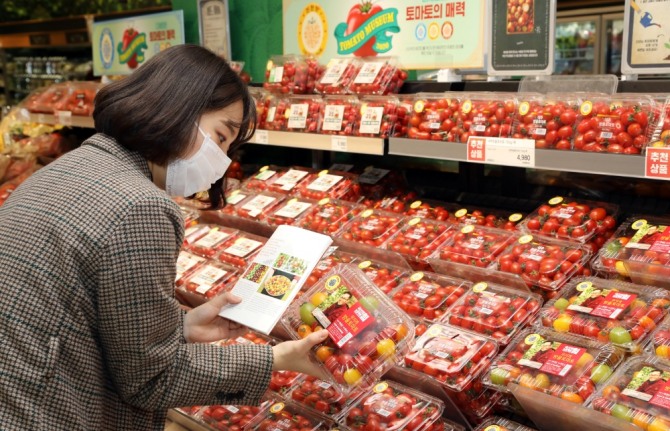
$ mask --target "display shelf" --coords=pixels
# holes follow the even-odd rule
[[[641,156],[603,153],[594,153],[574,151],[564,151],[540,149],[535,149],[536,156],[535,169],[541,169],[594,174],[640,178],[645,178],[645,158]],[[458,161],[467,161],[467,148],[465,144],[424,140],[417,140],[402,138],[391,138],[389,142],[389,154],[393,155],[423,157],[445,160]]]
[[[335,151],[350,153],[376,155],[384,155],[385,149],[385,141],[381,138],[373,138],[349,136],[329,135],[324,135],[309,133],[300,133],[262,130],[257,130],[250,142],[257,144],[314,150]]]
[[[94,121],[92,117],[55,115],[29,113],[25,112],[20,115],[26,121],[53,125],[60,124],[60,125],[86,128],[94,128]]]

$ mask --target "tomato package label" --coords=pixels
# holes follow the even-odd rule
[[[309,110],[309,105],[305,103],[306,104],[292,104],[289,110],[288,127],[292,129],[304,129],[306,126],[307,118]]]
[[[581,292],[574,302],[568,305],[567,309],[609,319],[615,319],[631,305],[637,297],[637,294],[622,292],[612,289],[599,289],[590,282],[585,282],[583,286],[577,286]]]
[[[383,117],[384,109],[383,107],[371,107],[367,106],[363,111],[359,132],[363,134],[379,134]]]
[[[508,303],[512,302],[508,297],[496,295],[495,293],[486,291],[480,292],[480,297],[478,298],[476,306],[480,313],[487,315],[491,315],[495,310],[499,308],[501,304]]]
[[[223,242],[231,236],[229,233],[223,232],[217,229],[218,230],[211,230],[203,237],[194,243],[195,246],[203,248],[214,248]]]
[[[661,370],[650,366],[645,366],[637,372],[626,387],[621,393],[623,395],[645,401],[660,407],[670,408],[670,379],[670,372]]]
[[[537,338],[523,356],[518,362],[521,365],[531,368],[539,369],[542,372],[562,377],[566,376],[582,356],[585,354],[587,349],[562,343],[548,341],[538,335]]]
[[[204,294],[210,290],[217,282],[219,280],[223,278],[228,272],[220,268],[211,265],[207,265],[195,273],[194,276],[188,282],[197,285],[195,290],[197,293]]]
[[[287,218],[294,219],[313,205],[307,202],[302,202],[295,200],[287,204],[275,213],[275,215]]]
[[[260,195],[255,197],[244,205],[241,209],[248,211],[249,215],[253,217],[257,216],[267,207],[277,200],[275,197]]]
[[[552,215],[558,218],[564,219],[568,219],[570,218],[576,213],[577,209],[575,206],[562,206],[554,213]]]
[[[348,62],[344,60],[334,59],[329,62],[329,63],[325,73],[320,81],[321,84],[334,84],[338,83],[341,77],[345,71],[347,67]]]
[[[654,251],[664,253],[670,252],[670,231],[667,232],[667,226],[660,225],[658,226],[652,225],[643,220],[638,220],[631,226],[635,229],[637,226],[637,231],[624,247],[629,248]]]
[[[547,255],[547,251],[545,247],[541,245],[535,245],[527,250],[521,254],[521,257],[537,261],[541,261]]]
[[[376,168],[367,169],[367,170],[359,176],[359,182],[363,184],[369,184],[373,185],[378,183],[382,179],[390,172],[389,170]]]
[[[308,172],[300,170],[290,169],[279,178],[275,181],[274,185],[280,186],[281,190],[288,191],[292,190],[298,182],[308,175]]]
[[[242,193],[234,193],[236,194],[232,194],[226,198],[226,203],[228,204],[235,205],[239,203],[247,197],[248,196]]]
[[[275,121],[276,108],[277,107],[273,106],[268,109],[268,111],[266,121],[267,123],[271,123]]]
[[[187,252],[181,251],[178,257],[176,265],[176,280],[180,278],[188,271],[204,261],[205,259],[201,257],[193,255]]]
[[[341,176],[329,174],[322,174],[318,178],[306,187],[310,190],[321,191],[325,192],[330,189],[344,178]]]
[[[244,258],[256,250],[263,245],[261,242],[257,241],[247,238],[238,238],[233,244],[224,250],[224,253],[230,254],[235,256]]]
[[[463,244],[463,246],[470,249],[477,250],[481,249],[485,243],[485,238],[481,236],[476,236],[478,237],[472,237],[468,238],[467,243]]]
[[[327,131],[342,131],[342,123],[344,115],[345,105],[326,105],[324,112],[324,118],[322,128],[322,130]]]
[[[273,67],[270,73],[268,81],[271,83],[279,83],[282,81],[284,68],[282,67],[284,66],[277,66]]]
[[[268,169],[261,172],[254,176],[254,179],[261,181],[266,181],[278,172]]]
[[[372,84],[381,70],[384,64],[383,62],[367,62],[369,63],[364,63],[354,81],[355,84]]]

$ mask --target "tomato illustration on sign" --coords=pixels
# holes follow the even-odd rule
[[[354,33],[358,29],[370,18],[383,10],[382,7],[376,4],[372,5],[372,1],[365,0],[358,4],[354,5],[349,11],[346,22],[347,24],[347,30],[345,35],[348,36]],[[361,57],[376,56],[377,52],[373,48],[373,46],[376,42],[376,37],[373,36],[357,50],[353,54],[356,56]]]
[[[134,39],[139,33],[131,27],[124,31],[122,39],[122,50],[126,51]],[[130,59],[127,64],[130,69],[135,69],[138,65],[137,57],[137,53],[134,53]]]

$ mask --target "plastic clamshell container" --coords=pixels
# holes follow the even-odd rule
[[[406,268],[388,264],[382,262],[370,260],[365,260],[357,263],[358,268],[363,271],[366,277],[374,283],[383,293],[388,295],[391,291],[406,280],[411,274],[409,267]]]
[[[230,431],[243,429],[250,423],[260,414],[268,408],[273,401],[266,397],[260,406],[219,405],[204,406],[200,408],[195,417],[200,422],[208,426],[209,429],[221,431]]]
[[[542,300],[539,295],[491,283],[480,282],[473,285],[448,311],[443,321],[447,322],[451,325],[482,334],[497,341],[502,345],[506,345],[524,326],[534,318],[541,306]]]
[[[393,96],[373,96],[369,95],[360,97],[360,114],[357,119],[354,129],[355,136],[370,137],[376,137],[387,138],[391,136],[404,136],[403,129],[406,131],[408,120],[407,111],[400,106],[398,98]]]
[[[657,115],[658,119],[654,128],[649,146],[654,148],[670,146],[670,96],[668,96],[663,100],[657,100]]]
[[[260,192],[262,193],[252,194],[235,206],[235,212],[238,217],[259,221],[263,221],[272,211],[281,206],[286,199],[285,195],[269,192]]]
[[[236,189],[226,193],[225,195],[226,205],[222,208],[218,210],[219,213],[227,215],[235,215],[238,208],[247,200],[251,197],[255,195],[257,192],[240,189]]]
[[[327,197],[329,198],[353,201],[360,199],[360,188],[355,175],[343,172],[323,170],[318,173],[312,173],[294,189],[294,194],[306,198],[318,201]]]
[[[621,275],[630,277],[634,283],[652,285],[670,289],[670,228],[670,218],[658,217],[635,216],[626,220],[615,233],[612,240],[603,246],[599,253],[599,258],[604,267]]]
[[[528,234],[521,237],[498,257],[497,263],[491,266],[501,271],[517,274],[525,281],[529,288],[537,288],[542,290],[555,291],[561,289],[572,276],[581,272],[593,254],[590,248],[580,244],[557,240],[552,238]]]
[[[507,137],[511,135],[512,127],[512,123],[517,107],[516,95],[512,93],[492,92],[483,92],[479,93],[466,93],[462,95],[462,101],[460,105],[460,118],[459,126],[463,131],[458,141],[466,144],[468,136]]]
[[[288,125],[289,108],[290,104],[288,96],[282,95],[276,95],[269,101],[265,123],[263,128],[272,131],[285,131]]]
[[[432,377],[453,391],[462,391],[474,380],[489,368],[491,361],[497,353],[498,349],[497,343],[484,337],[445,324],[435,324],[427,328],[425,333],[416,340],[414,346],[404,359],[404,366],[424,373]]]
[[[252,261],[255,256],[267,241],[267,238],[245,232],[239,231],[234,236],[226,247],[220,249],[216,259],[224,263],[240,268],[246,267],[248,263]]]
[[[354,129],[359,122],[361,113],[360,102],[356,96],[348,95],[342,95],[338,96],[325,96],[323,100],[323,107],[321,111],[319,119],[321,134],[340,135],[349,136],[354,135]]]
[[[93,114],[94,102],[95,97],[98,91],[101,87],[101,84],[94,82],[82,82],[69,82],[70,90],[65,98],[62,98],[53,104],[54,113],[67,112],[74,116],[90,116]]]
[[[504,418],[495,416],[487,419],[477,427],[474,431],[535,431],[534,429]]]
[[[297,427],[302,430],[319,431],[327,431],[337,429],[337,424],[331,419],[299,404],[291,401],[280,401],[271,405],[255,418],[245,429],[251,431],[291,431]]]
[[[433,423],[431,427],[423,429],[423,431],[465,431],[465,428],[461,425],[444,418],[440,418]]]
[[[268,190],[269,186],[286,172],[288,169],[283,167],[268,165],[262,167],[242,183],[242,188],[249,191],[260,192]]]
[[[408,208],[404,212],[407,217],[417,217],[442,221],[450,221],[452,214],[457,208],[457,206],[448,203],[430,200],[415,200],[409,204]]]
[[[216,225],[209,225],[203,224],[198,226],[198,230],[201,235],[186,247],[193,253],[205,257],[210,258],[214,257],[220,250],[230,245],[231,241],[238,232],[237,230],[232,229]]]
[[[409,117],[409,123],[407,131],[407,137],[411,139],[433,140],[438,141],[458,142],[463,131],[459,123],[459,114],[461,106],[461,99],[462,95],[458,93],[418,93],[414,98],[412,105],[412,110],[408,113]]]
[[[320,132],[319,125],[319,120],[323,110],[324,102],[321,96],[317,95],[294,95],[288,97],[288,106],[285,115],[287,118],[286,126],[284,130],[293,132],[316,133]]]
[[[180,211],[184,220],[184,227],[186,228],[197,225],[200,215],[199,211],[189,208],[180,205]]]
[[[372,166],[367,166],[360,174],[358,179],[361,187],[362,193],[367,199],[383,199],[384,197],[401,194],[404,194],[408,186],[403,174],[399,171],[380,168]]]
[[[194,271],[207,262],[207,260],[203,257],[195,255],[184,250],[181,250],[179,254],[176,265],[176,271],[175,284],[179,285],[183,284],[183,280],[187,277]]]
[[[491,415],[494,408],[503,397],[502,393],[493,389],[484,387],[481,392],[473,391],[467,391],[456,392],[445,389],[446,394],[470,422],[475,425],[480,423]],[[475,380],[471,383],[479,383],[481,386],[481,378]]]
[[[666,360],[652,356],[637,356],[629,359],[620,366],[604,387],[591,399],[590,406],[594,410],[611,415],[625,421],[630,422],[644,430],[664,430],[670,428],[670,382],[670,363]]]
[[[318,282],[321,278],[335,267],[340,264],[356,263],[357,261],[362,260],[360,256],[338,250],[336,247],[332,247],[317,264],[314,269],[309,275],[307,280],[301,290],[306,290]]]
[[[466,292],[470,289],[472,283],[461,279],[435,273],[418,271],[412,274],[400,285],[388,295],[401,309],[414,318],[429,321],[439,321],[449,308]]]
[[[347,223],[364,209],[361,205],[347,201],[333,199],[327,198],[323,198],[317,202],[315,206],[311,207],[300,220],[298,225],[303,228],[317,232],[331,235],[337,232]]]
[[[291,337],[297,339],[312,331],[317,325],[328,329],[330,337],[312,350],[310,354],[344,391],[348,392],[351,387],[371,385],[408,352],[414,337],[414,323],[359,270],[353,265],[337,265],[302,296],[303,300],[292,303],[280,321]]]
[[[397,93],[407,77],[407,73],[397,67],[398,62],[396,57],[366,57],[361,59],[360,67],[348,86],[346,92],[359,95],[384,95]]]
[[[616,222],[619,212],[619,205],[558,196],[551,199],[526,217],[520,224],[521,230],[536,235],[541,235],[583,243],[587,243],[597,235],[611,235],[616,227]]]
[[[616,281],[588,277],[572,280],[563,290],[560,297],[549,301],[538,315],[537,323],[559,332],[568,332],[573,335],[597,340],[601,342],[610,342],[628,352],[639,353],[646,342],[651,331],[667,316],[670,305],[670,293],[662,289]]]
[[[312,376],[307,376],[300,381],[286,394],[286,398],[304,405],[330,417],[335,416],[342,412],[348,401],[347,395],[340,390],[337,385],[330,382],[318,379]]]
[[[496,228],[512,231],[516,231],[518,223],[523,219],[523,215],[519,213],[508,214],[510,213],[493,209],[476,208],[461,208],[451,212],[450,221],[467,225],[472,225]]]
[[[351,241],[375,247],[380,247],[392,236],[399,231],[401,225],[404,217],[394,213],[378,210],[368,209],[363,211],[342,228],[338,235],[347,241]]]
[[[256,124],[259,129],[264,129],[266,126],[266,122],[270,105],[272,100],[274,96],[269,92],[263,88],[255,87],[248,87],[249,93],[253,98],[255,102],[257,119]]]
[[[444,261],[448,261],[457,263],[485,268],[491,265],[501,253],[505,250],[518,238],[517,234],[509,231],[498,229],[472,225],[458,225],[449,239],[437,248],[432,254],[432,258]]]
[[[347,407],[337,419],[353,430],[365,430],[365,426],[375,422],[379,424],[380,428],[389,431],[393,431],[406,429],[411,430],[424,430],[433,423],[439,420],[444,409],[444,403],[438,399],[392,381],[381,381],[375,385]]]
[[[191,275],[182,277],[181,283],[177,285],[177,289],[192,300],[193,305],[199,302],[205,302],[215,296],[228,290],[233,287],[239,276],[239,269],[213,261],[207,261],[189,274]]]
[[[526,329],[518,334],[503,352],[495,359],[490,372],[483,377],[483,384],[508,393],[507,383],[513,383],[579,404],[584,404],[593,393],[602,386],[611,373],[619,364],[624,356],[624,352],[611,344],[607,344],[559,333],[542,328]]]
[[[514,122],[512,138],[535,140],[535,147],[543,149],[571,150],[576,125],[581,119],[580,110],[581,100],[577,94],[569,94],[552,93],[545,95],[533,93],[519,94],[519,103]]]
[[[387,240],[381,247],[399,253],[409,261],[424,261],[430,257],[444,242],[450,240],[454,235],[453,225],[434,220],[416,217],[403,219],[396,233]]]
[[[653,332],[649,338],[649,340],[644,350],[648,354],[653,355],[666,360],[670,360],[670,317],[664,320]]]
[[[357,58],[333,58],[328,62],[324,73],[315,86],[316,93],[327,95],[338,95],[347,94],[347,88],[356,76],[361,68],[361,60]]]
[[[650,125],[653,121],[653,114],[655,110],[655,102],[650,96],[635,94],[618,94],[614,95],[600,95],[588,96],[584,98],[580,107],[581,120],[577,124],[573,148],[577,150],[593,152],[605,152],[627,154],[641,154],[649,142],[652,132]]]
[[[316,201],[295,197],[287,199],[264,219],[269,224],[274,226],[285,225],[294,225],[298,223],[300,219],[312,209],[316,205]]]
[[[307,93],[308,74],[308,65],[303,57],[295,55],[276,55],[271,57],[266,66],[265,81],[263,87],[270,92],[278,94],[303,94]]]

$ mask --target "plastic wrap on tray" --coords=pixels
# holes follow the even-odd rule
[[[268,224],[275,226],[284,225],[294,225],[299,223],[302,217],[304,217],[310,210],[316,206],[316,201],[295,197],[286,200],[266,217],[265,220]]]
[[[429,321],[439,321],[449,308],[471,287],[471,282],[444,275],[427,272],[419,271],[406,278],[404,282],[390,293],[389,297],[404,311],[414,318]]]

